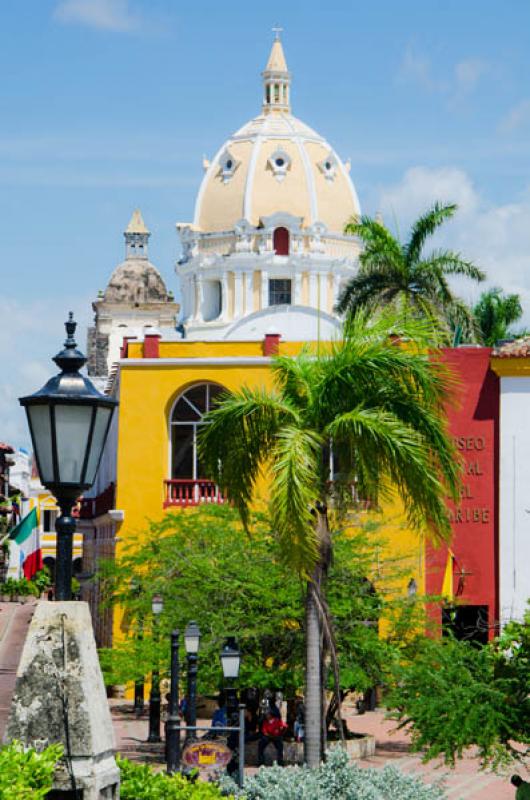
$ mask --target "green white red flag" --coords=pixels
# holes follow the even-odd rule
[[[43,563],[38,526],[38,519],[37,510],[35,507],[10,531],[9,538],[19,546],[20,560],[20,566],[24,576],[29,580],[43,567]]]

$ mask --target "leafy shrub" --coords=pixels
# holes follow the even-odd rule
[[[154,773],[150,767],[144,764],[137,764],[118,757],[118,764],[121,774],[121,781],[120,794],[121,800],[216,800],[224,796],[215,785],[202,782],[193,783],[179,774],[170,776],[164,773]]]
[[[0,749],[0,800],[44,800],[52,786],[54,770],[56,764],[62,754],[62,747],[58,745],[53,745],[39,752],[31,748],[25,748],[20,742],[14,741]]]
[[[443,800],[445,794],[439,786],[427,785],[414,776],[406,775],[393,767],[387,766],[380,770],[364,769],[349,764],[347,752],[338,747],[328,751],[327,762],[317,769],[311,770],[304,767],[279,767],[263,768],[254,776],[245,779],[244,790],[239,790],[229,778],[222,781],[223,788],[231,790],[238,797],[247,800]]]

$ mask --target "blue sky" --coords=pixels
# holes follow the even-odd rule
[[[458,219],[449,225],[443,239],[486,268],[492,282],[520,292],[530,310],[530,82],[530,4],[525,0],[459,0],[381,0],[371,5],[344,0],[264,3],[169,0],[27,0],[2,4],[2,47],[0,51],[0,209],[2,224],[2,336],[5,380],[0,388],[0,438],[18,444],[26,441],[25,424],[15,405],[18,394],[38,388],[50,372],[49,356],[57,350],[66,313],[72,306],[84,327],[91,316],[90,304],[123,254],[122,232],[134,207],[139,205],[152,232],[150,254],[170,287],[179,294],[173,266],[179,252],[174,222],[191,220],[203,154],[211,156],[232,131],[259,111],[261,96],[260,74],[270,49],[272,25],[281,24],[288,64],[293,74],[293,112],[329,139],[343,158],[351,157],[352,173],[364,212],[383,211],[387,223],[404,233],[411,218],[435,199],[455,200],[462,206]]]

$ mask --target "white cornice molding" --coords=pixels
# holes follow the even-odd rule
[[[166,358],[120,359],[119,364],[121,368],[129,367],[184,366],[214,366],[218,365],[239,366],[251,366],[262,365],[266,366],[273,361],[270,357],[263,356],[231,357],[224,356],[220,357],[200,357]]]

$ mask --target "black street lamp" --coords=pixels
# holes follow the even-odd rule
[[[179,705],[179,630],[177,629],[171,633],[171,657],[170,680],[170,693],[168,715],[165,726],[166,734],[166,754],[167,772],[171,774],[179,770],[180,764],[180,728]]]
[[[227,716],[229,725],[237,725],[237,711],[238,707],[236,690],[234,684],[239,675],[241,656],[235,637],[231,636],[226,639],[221,651],[220,656],[225,684],[228,683],[226,687],[227,705]]]
[[[71,512],[81,493],[93,485],[117,401],[99,392],[89,378],[79,372],[88,359],[78,350],[74,336],[76,325],[71,311],[65,324],[67,335],[63,350],[52,359],[62,371],[35,393],[18,400],[26,411],[41,483],[55,496],[62,513],[56,520],[57,544],[56,573],[56,600],[71,600],[72,558],[72,542],[76,524]]]
[[[151,743],[157,743],[161,742],[160,731],[160,718],[161,704],[159,667],[152,670],[152,675],[149,705],[149,731],[147,741]],[[153,643],[156,650],[159,640],[159,616],[163,610],[164,603],[161,595],[155,594],[152,598],[153,628]]]
[[[196,704],[197,664],[201,633],[196,621],[191,621],[186,627],[184,635],[184,640],[187,657],[187,724],[193,728],[196,724]],[[195,736],[195,732],[192,732],[192,736]]]
[[[135,680],[134,685],[134,711],[136,716],[140,717],[144,709],[144,692],[145,688],[144,683],[144,677]],[[142,595],[142,585],[137,579],[133,577],[130,582],[130,589],[131,595],[137,599]],[[138,625],[136,633],[136,640],[139,644],[143,639],[143,618],[141,615],[138,619]]]

